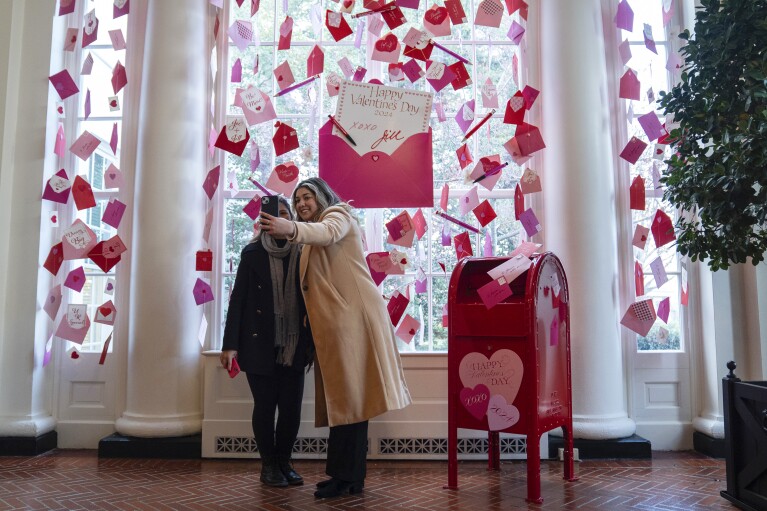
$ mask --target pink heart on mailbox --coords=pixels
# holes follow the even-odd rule
[[[490,390],[485,384],[479,384],[473,389],[466,387],[460,390],[460,400],[463,406],[477,419],[481,419],[487,412],[490,396]]]

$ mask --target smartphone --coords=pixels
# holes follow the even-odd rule
[[[231,364],[231,370],[227,373],[229,373],[230,378],[234,378],[240,372],[240,368],[236,358],[233,358]]]
[[[277,198],[273,196],[262,196],[261,199],[261,211],[268,214],[276,217],[279,216],[279,202]]]

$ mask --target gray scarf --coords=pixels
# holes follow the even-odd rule
[[[296,287],[296,267],[300,251],[299,246],[287,242],[280,248],[272,236],[267,233],[261,233],[261,240],[262,244],[269,255],[270,270],[273,292],[275,323],[275,336],[274,343],[277,350],[277,363],[286,366],[292,365],[299,334],[299,314]],[[283,261],[289,255],[287,278],[284,272]]]

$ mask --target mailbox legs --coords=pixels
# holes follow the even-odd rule
[[[488,434],[488,470],[500,470],[500,440],[499,433],[490,431]]]
[[[578,479],[574,472],[574,444],[572,427],[563,426],[564,440],[564,479],[568,481],[577,481]]]
[[[527,472],[527,496],[526,501],[533,503],[544,503],[541,497],[540,470],[540,436],[536,434],[526,436]]]
[[[457,475],[458,470],[457,453],[457,432],[454,403],[455,399],[448,404],[448,443],[447,447],[448,451],[448,484],[443,488],[458,490]]]

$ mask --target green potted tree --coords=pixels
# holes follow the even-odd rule
[[[730,264],[746,262],[749,258],[754,265],[762,261],[767,248],[767,102],[767,0],[702,0],[696,15],[694,38],[686,29],[679,37],[687,41],[681,51],[684,57],[680,83],[669,92],[660,94],[659,104],[667,115],[672,113],[675,127],[670,131],[672,154],[662,181],[665,185],[665,198],[684,212],[677,222],[677,251],[693,260],[705,260],[712,270],[728,268]]]

